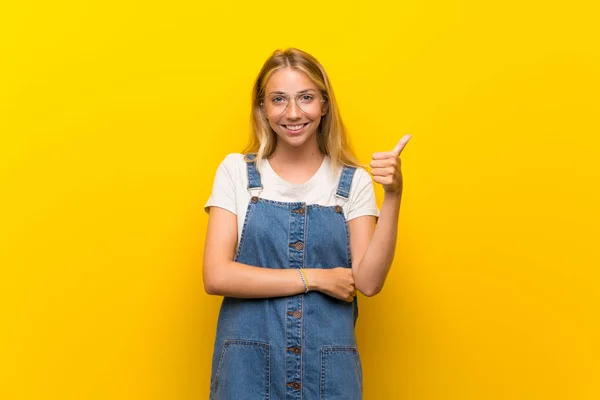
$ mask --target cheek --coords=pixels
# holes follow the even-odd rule
[[[314,128],[314,129],[318,129],[322,122],[320,118],[318,117],[313,120]]]
[[[268,123],[272,130],[276,131],[278,129],[278,125],[277,121],[273,121],[270,119],[269,118]]]

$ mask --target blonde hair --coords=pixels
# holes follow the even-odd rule
[[[267,120],[261,104],[264,99],[266,84],[273,73],[282,68],[289,67],[304,72],[319,89],[326,102],[326,114],[322,116],[317,135],[318,146],[320,151],[331,158],[334,168],[339,165],[360,166],[360,163],[349,144],[346,132],[329,79],[322,65],[311,55],[298,49],[291,48],[284,50],[276,50],[265,62],[254,84],[252,94],[251,128],[250,141],[243,153],[256,153],[259,160],[270,157],[275,150],[277,139],[276,133],[272,129]]]

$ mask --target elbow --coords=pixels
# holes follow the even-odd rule
[[[204,283],[204,289],[207,295],[219,295],[219,291],[218,287],[214,282],[205,280]]]
[[[357,288],[361,293],[367,297],[372,297],[380,293],[383,287],[382,285],[363,285],[365,286],[357,287]]]
[[[381,289],[368,289],[360,292],[367,297],[372,297],[380,293]]]
[[[206,267],[205,272],[203,278],[203,283],[206,294],[211,295],[221,295],[222,292],[218,277],[213,273],[206,273]]]
[[[383,288],[384,281],[381,282],[368,276],[365,277],[364,274],[354,274],[354,282],[356,290],[360,292],[367,297],[372,297],[380,293]]]

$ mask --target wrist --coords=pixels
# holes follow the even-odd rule
[[[384,191],[384,200],[387,199],[399,201],[401,199],[402,195],[402,188],[398,189],[400,190],[394,191]]]
[[[304,269],[307,279],[307,284],[309,291],[319,291],[320,289],[321,274],[321,270],[313,268],[306,268],[308,269]]]

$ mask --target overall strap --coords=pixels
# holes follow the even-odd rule
[[[346,200],[348,199],[353,177],[357,167],[344,166],[339,182],[337,190],[335,195],[340,198]]]
[[[253,190],[257,190],[259,191],[263,189],[260,173],[258,172],[256,164],[256,154],[244,154],[244,161],[246,162],[247,168],[248,186],[248,190],[252,193]]]

